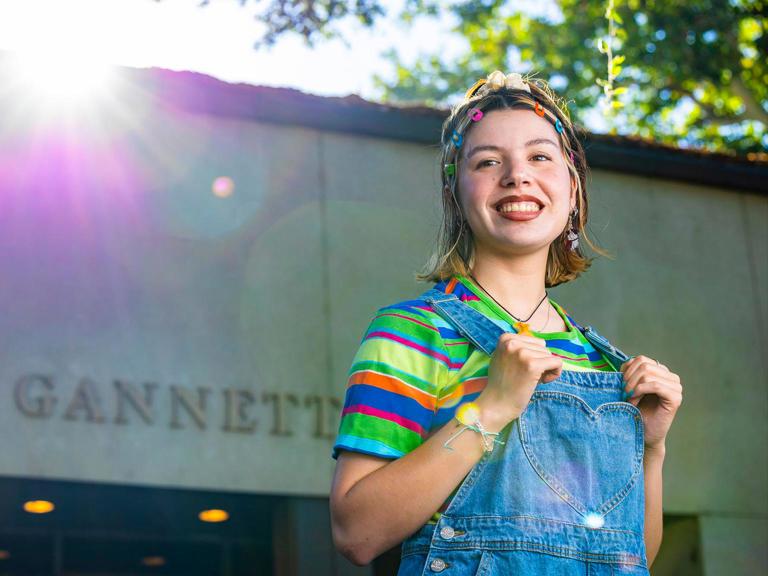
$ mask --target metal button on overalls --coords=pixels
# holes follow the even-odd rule
[[[435,558],[430,564],[430,569],[434,572],[442,572],[447,566],[444,560],[439,558]]]

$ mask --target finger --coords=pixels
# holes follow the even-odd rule
[[[636,405],[646,394],[654,394],[668,407],[674,407],[679,405],[682,400],[682,393],[676,389],[673,385],[666,381],[653,379],[644,379],[631,389],[632,394],[628,400]]]
[[[553,381],[560,377],[563,369],[563,362],[561,358],[552,355],[549,357],[536,360],[533,367],[536,371],[541,373],[540,382],[544,383],[548,383]]]
[[[669,372],[664,366],[664,368],[657,364],[656,360],[641,355],[633,358],[634,362],[629,365],[624,372],[624,379],[627,380],[631,379],[638,371],[649,371],[660,377]]]

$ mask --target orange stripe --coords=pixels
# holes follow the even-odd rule
[[[350,376],[347,387],[358,384],[364,384],[369,385],[401,395],[415,400],[421,405],[429,410],[434,411],[436,402],[435,397],[427,393],[407,385],[398,379],[389,376],[368,371],[361,371]]]
[[[451,294],[453,291],[455,287],[458,282],[458,280],[455,276],[449,282],[446,287],[445,292],[447,294]]]
[[[461,384],[452,392],[448,395],[439,399],[439,404],[441,405],[449,403],[453,400],[459,401],[461,397],[483,390],[487,383],[487,377],[482,377],[480,378],[474,378]]]

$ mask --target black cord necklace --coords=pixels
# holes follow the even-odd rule
[[[470,278],[499,306],[511,316],[516,322],[515,329],[522,333],[530,332],[528,322],[530,319],[536,312],[549,295],[545,289],[545,295],[529,316],[524,321],[513,314],[492,296],[472,274],[470,274]]]

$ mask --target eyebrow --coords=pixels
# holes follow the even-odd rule
[[[480,145],[475,147],[466,155],[466,159],[470,159],[474,154],[478,152],[487,150],[494,151],[499,151],[502,149],[498,146],[494,145]],[[541,144],[548,144],[559,148],[558,144],[548,138],[538,138],[527,141],[524,146],[528,147]]]

